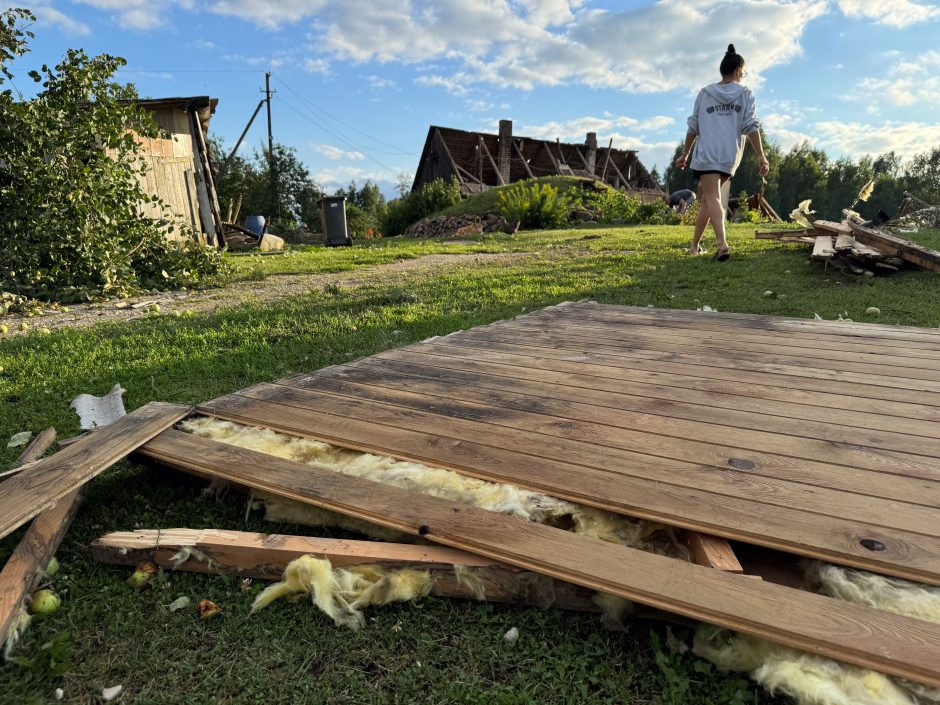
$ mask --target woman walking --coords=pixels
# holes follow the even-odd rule
[[[757,155],[761,177],[769,173],[769,164],[764,154],[752,91],[739,83],[746,75],[744,58],[738,54],[732,43],[720,64],[721,81],[707,86],[700,91],[696,99],[692,114],[688,119],[688,130],[683,151],[675,164],[681,169],[686,168],[694,144],[695,150],[690,160],[694,178],[698,180],[700,205],[689,254],[702,254],[699,242],[710,221],[717,241],[716,261],[726,261],[731,256],[725,233],[725,209],[721,201],[721,188],[734,174],[742,159],[745,142],[749,140]]]

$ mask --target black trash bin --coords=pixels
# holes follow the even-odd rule
[[[321,222],[327,246],[337,246],[352,245],[352,239],[348,231],[345,209],[345,196],[325,196],[320,200]]]

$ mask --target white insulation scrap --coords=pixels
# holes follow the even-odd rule
[[[577,533],[615,543],[688,560],[687,550],[676,541],[671,531],[661,525],[579,505],[511,485],[471,478],[449,470],[341,448],[324,443],[209,418],[195,418],[184,422],[180,427],[189,433],[298,462],[325,465],[338,472],[478,507],[542,524],[565,528]],[[358,531],[379,539],[399,541],[406,537],[360,520],[267,493],[255,491],[252,500],[265,510],[265,519],[316,526],[332,526]],[[302,592],[331,596],[315,602],[339,623],[356,626],[360,619],[345,610],[343,600],[352,604],[349,599],[333,600],[332,595],[346,595],[349,576],[333,578],[343,584],[338,588],[329,588],[324,566],[307,563],[286,578],[274,592],[275,597]],[[631,609],[629,602],[619,597],[604,596],[597,601],[605,611],[605,625],[612,626]],[[553,580],[533,575],[530,597],[538,604],[550,605],[554,601]],[[457,569],[457,579],[476,593],[482,591],[482,584],[475,584],[466,569]]]

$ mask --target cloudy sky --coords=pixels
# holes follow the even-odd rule
[[[129,65],[120,77],[135,83],[144,96],[210,95],[221,100],[211,128],[232,145],[257,104],[266,69],[273,71],[275,139],[293,146],[326,188],[369,177],[391,192],[397,174],[413,174],[430,124],[493,132],[500,118],[512,118],[516,135],[582,142],[587,131],[597,132],[600,143],[639,150],[642,162],[661,171],[683,133],[696,90],[718,78],[717,66],[729,41],[745,59],[766,133],[786,149],[805,139],[835,156],[896,151],[908,157],[940,143],[940,1],[923,0],[355,0],[23,0],[38,18],[29,64],[54,63],[69,46],[126,57]],[[249,147],[260,146],[266,132],[260,120],[248,135]]]

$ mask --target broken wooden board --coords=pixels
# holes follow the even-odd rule
[[[266,580],[280,580],[284,570],[291,561],[305,555],[328,560],[335,568],[374,565],[390,570],[403,569],[430,570],[434,581],[431,593],[440,596],[501,602],[586,611],[600,611],[592,599],[592,593],[582,588],[503,564],[496,560],[452,548],[434,545],[419,545],[216,530],[161,529],[109,533],[92,542],[89,548],[94,559],[102,563],[136,565],[143,561],[150,561],[166,569],[222,574]],[[468,569],[481,583],[483,598],[455,576],[455,566]]]
[[[683,537],[684,541],[690,552],[694,562],[700,565],[732,573],[743,574],[744,570],[737,558],[730,544],[726,539],[693,531],[685,531]]]
[[[19,611],[34,588],[41,573],[45,570],[69,527],[80,503],[81,488],[67,495],[55,506],[40,513],[32,523],[0,572],[0,647],[4,644]],[[28,463],[38,460],[54,442],[57,433],[52,427],[41,433],[19,458],[17,462]]]
[[[875,228],[856,224],[852,224],[852,233],[856,239],[864,244],[877,249],[889,256],[895,256],[929,270],[940,273],[940,252]]]
[[[161,432],[191,413],[191,407],[157,402],[152,402],[50,457],[37,461],[0,485],[0,537],[5,536],[66,496]]]
[[[0,480],[18,473],[31,463],[38,461],[55,440],[57,435],[55,429],[50,427],[39,433],[26,449],[19,457],[11,469],[0,473]]]
[[[825,220],[817,219],[812,221],[814,228],[826,231],[830,233],[851,235],[853,232],[852,226],[842,222],[827,221]]]
[[[807,593],[633,549],[465,505],[334,472],[322,466],[303,464],[169,430],[156,437],[140,449],[144,455],[178,468],[193,470],[341,513],[437,543],[469,551],[545,575],[689,617],[769,639],[782,644],[935,687],[940,686],[940,626],[811,593]]]
[[[835,254],[834,243],[834,238],[830,235],[820,235],[816,237],[814,246],[811,257],[816,258],[828,258]]]

